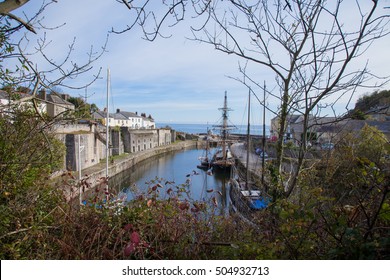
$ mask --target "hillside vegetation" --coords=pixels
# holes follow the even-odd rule
[[[363,112],[366,112],[372,109],[377,107],[381,107],[386,105],[390,105],[390,90],[384,90],[382,91],[376,91],[371,94],[365,95],[359,98],[355,105],[354,111],[355,110],[359,110]]]

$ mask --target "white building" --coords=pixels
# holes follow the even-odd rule
[[[155,124],[154,120],[150,117],[140,116],[137,113],[122,111],[118,108],[115,114],[109,114],[109,127],[126,127],[130,129],[155,129]],[[106,120],[105,122],[106,116],[106,111],[98,111],[93,113],[93,118],[101,123],[105,126]]]
[[[114,123],[113,126],[122,127],[131,127],[131,121],[123,115],[120,113],[114,113],[116,114],[111,114],[114,119]]]
[[[122,111],[119,109],[117,109],[115,116],[117,116],[117,118],[123,118],[123,117],[129,122],[123,122],[126,124],[122,126],[124,126],[133,129],[139,129],[143,127],[142,117],[137,115],[136,113],[130,112]]]
[[[9,104],[9,99],[8,94],[4,91],[0,90],[0,113],[4,108],[5,106]]]
[[[7,91],[0,90],[0,112],[4,111],[7,107],[6,111],[11,111],[16,108],[20,110],[31,110],[35,111],[37,109],[40,114],[48,114],[48,104],[42,100],[41,100],[39,96],[35,97],[28,93],[18,92],[12,92],[10,95]],[[35,108],[35,106],[32,101],[34,99],[38,101]],[[12,109],[9,108],[12,107]],[[74,105],[73,108],[74,110]]]
[[[99,122],[103,125],[105,126],[106,125],[107,113],[105,108],[104,111],[97,111],[93,113],[93,119]],[[108,119],[109,125],[110,127],[114,127],[118,125],[117,124],[113,115],[114,114],[109,114]]]
[[[153,119],[149,117],[142,117],[142,127],[146,129],[154,129],[155,127],[155,123]]]

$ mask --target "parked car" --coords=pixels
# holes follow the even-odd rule
[[[268,158],[268,154],[264,151],[265,152],[261,152],[259,155],[260,158],[264,158],[262,157],[266,158],[264,159]]]
[[[325,143],[321,145],[321,149],[326,150],[330,150],[334,149],[334,144],[332,143]]]
[[[261,159],[262,158],[268,158],[268,154],[264,151],[264,153],[261,148],[256,148],[255,151],[256,155],[259,155]]]

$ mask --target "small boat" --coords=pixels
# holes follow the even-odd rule
[[[248,188],[247,183],[235,178],[231,178],[229,182],[230,186],[230,190],[231,204],[233,208],[234,212],[241,212],[243,213],[257,210],[261,210],[267,207],[270,202],[270,198],[268,195],[264,195],[260,190],[256,189],[252,189]],[[253,187],[253,182],[250,186]]]
[[[229,193],[231,209],[236,213],[240,215],[242,218],[252,224],[252,214],[259,210],[265,209],[269,204],[271,200],[270,196],[263,190],[261,190],[261,186],[250,180],[249,164],[250,154],[250,105],[248,105],[248,115],[247,140],[246,151],[247,149],[246,162],[246,175],[244,179],[241,179],[235,167],[233,170],[235,174],[229,181],[230,190]],[[249,100],[248,104],[250,104],[250,92],[249,95]]]
[[[209,170],[211,167],[211,161],[206,157],[200,157],[199,160],[200,160],[200,164],[196,166],[198,167],[197,168],[204,170]]]
[[[211,167],[211,158],[212,158],[210,150],[210,143],[209,138],[211,137],[211,133],[209,129],[207,127],[206,145],[204,152],[202,156],[198,158],[201,164],[197,165],[197,168],[204,170],[209,170]]]

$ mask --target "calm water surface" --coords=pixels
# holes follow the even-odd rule
[[[196,167],[199,163],[198,158],[203,155],[203,150],[190,149],[167,153],[144,161],[114,177],[110,181],[110,186],[127,192],[129,200],[133,199],[138,193],[147,191],[151,181],[161,177],[163,184],[168,181],[174,182],[172,185],[168,184],[165,191],[162,189],[160,193],[162,197],[166,196],[166,190],[173,186],[184,184],[189,180],[189,194],[192,199],[203,201],[216,197],[218,202],[219,208],[222,214],[228,213],[228,192],[226,189],[227,181],[230,174],[216,173],[210,176],[207,172]],[[137,191],[131,186],[136,186]]]

